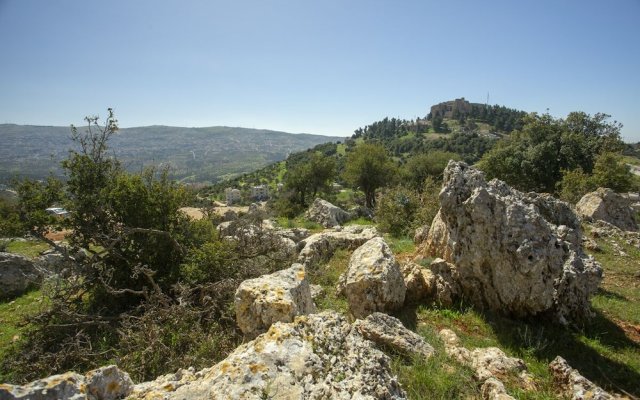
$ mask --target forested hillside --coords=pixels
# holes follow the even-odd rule
[[[215,182],[255,170],[285,158],[291,153],[340,138],[306,134],[293,134],[275,131],[229,127],[188,128],[163,126],[121,128],[111,141],[111,153],[120,159],[127,170],[134,172],[149,166],[168,166],[171,178],[188,182]],[[71,144],[69,127],[41,126],[2,124],[0,128],[0,182],[6,182],[16,177],[25,177],[41,179],[51,173],[61,177],[60,161],[67,156]]]

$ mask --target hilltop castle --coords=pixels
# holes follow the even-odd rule
[[[451,101],[444,102],[431,106],[431,117],[438,116],[445,118],[455,118],[461,115],[466,115],[472,112],[473,106],[483,106],[483,104],[477,103],[471,103],[466,100],[463,96],[462,98]]]

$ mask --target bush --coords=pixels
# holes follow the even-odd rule
[[[561,180],[558,184],[559,194],[560,199],[569,203],[576,204],[585,194],[594,190],[597,188],[590,175],[583,172],[581,168],[571,171],[563,171]]]
[[[440,187],[432,177],[427,177],[424,182],[422,194],[416,191],[405,187],[400,186],[388,189],[382,192],[377,202],[376,208],[375,219],[379,227],[383,232],[387,232],[396,237],[412,234],[413,230],[419,226],[430,225],[439,208],[439,200],[438,196]]]
[[[416,212],[420,206],[419,198],[416,191],[400,186],[389,188],[383,191],[376,202],[375,218],[379,228],[384,232],[388,232],[393,236],[399,237],[407,234],[413,225]]]

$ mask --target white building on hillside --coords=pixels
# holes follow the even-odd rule
[[[225,194],[226,204],[229,205],[235,204],[240,202],[241,200],[241,193],[239,189],[231,188],[226,188],[225,190]]]
[[[265,200],[267,199],[269,195],[268,186],[263,184],[264,185],[255,186],[251,188],[251,198],[257,200]]]

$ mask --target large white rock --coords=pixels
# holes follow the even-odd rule
[[[368,241],[357,249],[351,257],[347,271],[339,279],[339,292],[344,293],[349,304],[350,312],[358,319],[377,311],[384,312],[394,310],[402,306],[405,298],[406,288],[400,267],[389,247],[381,236]]]
[[[638,227],[634,217],[635,212],[631,206],[631,201],[630,199],[607,188],[598,188],[596,191],[588,193],[582,197],[576,205],[576,211],[582,217],[590,221],[600,220],[611,224],[625,231],[637,231]]]
[[[407,398],[390,369],[390,359],[348,323],[345,317],[335,312],[324,313],[297,317],[293,323],[274,323],[266,333],[239,347],[224,360],[212,367],[195,373],[186,371],[158,378],[158,380],[136,385],[130,399],[246,399],[360,399],[364,400],[385,399],[393,400]]]
[[[32,261],[22,256],[10,253],[0,252],[0,299],[4,299],[21,295],[25,291],[30,287],[38,284],[42,277],[42,273]]]
[[[326,228],[334,227],[342,224],[350,219],[351,215],[347,212],[329,202],[319,198],[316,198],[313,203],[307,211],[305,217],[311,221],[317,222]]]
[[[235,293],[235,306],[237,323],[243,333],[249,337],[253,337],[265,331],[275,322],[292,322],[295,316],[316,312],[311,295],[310,287],[307,280],[304,266],[300,264],[294,264],[290,268],[242,282]]]
[[[72,372],[51,376],[22,386],[6,384],[0,385],[0,399],[15,400],[57,400],[61,399],[70,400],[114,400],[123,398],[131,393],[133,389],[133,383],[128,374],[120,370],[115,365],[111,365],[88,372],[85,376]]]
[[[433,221],[427,240],[420,250],[423,256],[440,257],[456,267],[452,274],[458,287],[454,295],[472,301],[476,306],[488,308],[501,313],[518,317],[542,314],[549,314],[562,323],[590,315],[589,297],[595,293],[602,278],[602,267],[592,258],[582,252],[580,221],[569,205],[548,195],[524,194],[495,179],[486,183],[483,173],[460,162],[450,161],[444,173],[444,185],[440,195],[441,209]]]
[[[353,225],[351,226],[341,227],[314,234],[299,242],[303,247],[299,254],[298,261],[303,264],[308,268],[316,265],[321,262],[329,259],[338,249],[347,249],[351,250],[355,249],[369,240],[379,235],[375,227]]]

